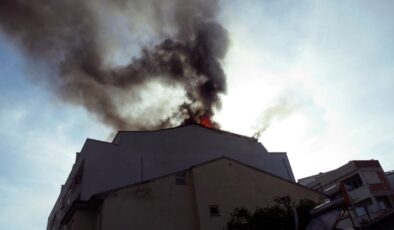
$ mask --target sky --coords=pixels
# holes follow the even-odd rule
[[[223,63],[228,79],[228,94],[224,95],[222,108],[214,117],[226,131],[252,136],[259,127],[265,129],[258,139],[270,152],[281,151],[287,152],[296,179],[339,167],[351,160],[374,159],[379,160],[384,170],[394,170],[394,163],[391,151],[394,146],[394,110],[391,101],[394,96],[394,45],[392,41],[394,29],[393,1],[300,1],[222,0],[219,19],[229,32],[231,41],[228,53]],[[58,100],[52,91],[39,82],[40,66],[32,68],[19,48],[0,32],[0,197],[0,225],[8,229],[45,229],[49,213],[72,166],[76,152],[80,151],[86,138],[109,141],[114,131],[99,122],[84,109]]]

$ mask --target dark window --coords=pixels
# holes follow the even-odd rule
[[[219,216],[220,214],[219,210],[219,206],[217,205],[210,205],[209,208],[211,217],[212,216]]]
[[[359,175],[360,174],[357,174],[344,181],[342,182],[345,184],[348,191],[351,191],[362,186],[363,184],[363,183]]]
[[[376,197],[376,200],[378,204],[379,209],[383,210],[386,209],[392,208],[392,206],[387,196],[383,196],[379,197]]]
[[[355,211],[357,216],[359,217],[369,214],[373,212],[373,204],[370,198],[363,200],[359,202],[354,205]]]
[[[181,174],[175,176],[175,181],[176,185],[187,185],[186,178],[186,177],[185,173]]]

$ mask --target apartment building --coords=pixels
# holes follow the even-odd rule
[[[386,176],[391,186],[391,188],[394,188],[394,171],[388,171],[387,173],[386,171]]]
[[[341,228],[353,227],[365,227],[373,224],[393,214],[394,200],[394,192],[378,160],[362,160],[360,161],[351,161],[344,165],[334,170],[327,172],[300,179],[297,181],[301,184],[323,193],[328,197],[327,201],[313,210],[316,216],[315,221],[316,225],[314,229],[324,229],[323,226],[326,225],[332,228],[334,224]],[[343,215],[343,208],[346,204],[349,199],[348,215]],[[317,228],[318,224],[322,228]],[[341,183],[343,188],[341,192]]]

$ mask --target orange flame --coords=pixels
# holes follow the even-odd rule
[[[209,116],[203,115],[205,116],[200,117],[200,124],[204,126],[209,128],[213,128],[215,127]]]

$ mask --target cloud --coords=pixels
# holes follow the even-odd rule
[[[232,33],[232,45],[227,59],[226,68],[229,78],[229,95],[223,99],[223,112],[220,119],[225,121],[224,127],[228,130],[248,134],[252,132],[244,127],[250,126],[260,111],[269,108],[270,103],[282,95],[287,95],[297,101],[297,110],[284,119],[274,121],[260,139],[270,151],[288,151],[295,174],[300,177],[336,168],[350,160],[378,158],[386,169],[394,168],[394,164],[387,152],[394,145],[386,141],[392,136],[390,131],[394,128],[391,121],[394,114],[389,101],[394,95],[390,88],[394,82],[392,77],[394,70],[389,62],[394,58],[394,48],[389,38],[394,36],[393,15],[388,12],[390,2],[383,2],[371,6],[367,3],[356,4],[352,2],[320,2],[306,1],[285,7],[286,1],[278,1],[272,4],[249,1],[226,6],[228,14],[223,16],[229,25],[226,25]],[[242,12],[239,17],[234,17],[234,12]]]

